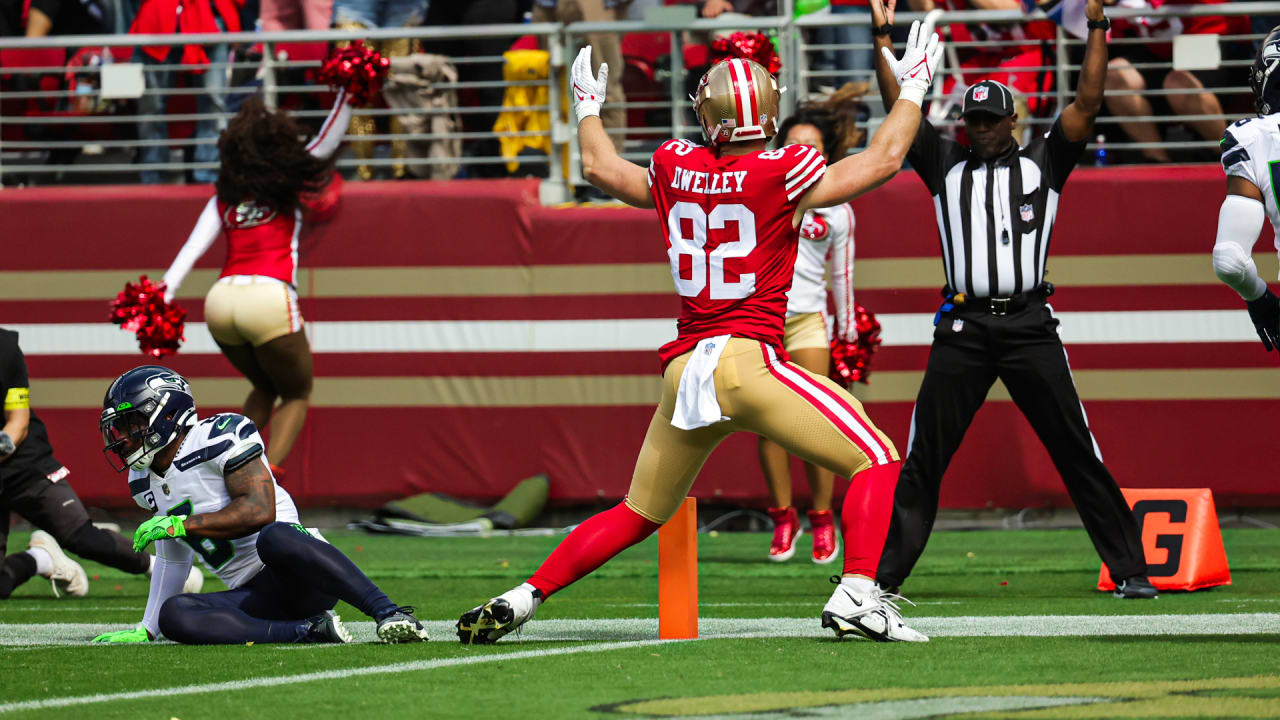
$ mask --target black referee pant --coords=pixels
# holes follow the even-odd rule
[[[936,518],[942,477],[972,420],[996,378],[1000,378],[1050,454],[1095,547],[1117,581],[1147,572],[1138,526],[1114,478],[1105,467],[1085,416],[1058,333],[1058,322],[1040,293],[1033,293],[1023,308],[1001,315],[962,306],[943,314],[937,325],[925,375],[915,405],[907,455],[895,493],[893,513],[876,580],[884,587],[901,586],[922,554]]]

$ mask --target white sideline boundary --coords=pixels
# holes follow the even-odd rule
[[[1246,635],[1280,633],[1280,613],[1205,613],[1189,614],[971,616],[906,618],[911,626],[932,637],[1029,637],[1195,635]],[[519,642],[581,641],[598,642],[640,642],[654,640],[659,629],[655,618],[567,619],[533,620],[522,629]],[[810,618],[780,617],[752,618],[700,618],[700,639],[760,637],[832,637],[831,632],[822,628],[817,616]],[[90,638],[102,633],[123,628],[124,624],[82,623],[52,623],[44,624],[0,624],[0,648],[63,645],[87,645]],[[454,620],[424,620],[432,642],[457,642]],[[345,622],[357,641],[375,641],[373,622]],[[328,646],[279,646],[312,649]]]
[[[0,703],[0,713],[89,705],[117,701],[246,690],[371,675],[426,671],[452,667],[644,647],[677,641],[656,640],[657,619],[625,619],[551,619],[531,622],[512,644],[571,640],[575,641],[608,639],[593,644],[499,652],[477,647],[481,655],[413,661],[297,674],[132,691]],[[1280,633],[1280,613],[1233,613],[1229,614],[1144,615],[1057,615],[926,617],[911,618],[911,625],[933,637],[1003,637],[1236,635]],[[700,620],[700,639],[735,638],[832,637],[814,618],[704,618]],[[8,651],[54,645],[83,645],[96,634],[121,627],[117,624],[56,623],[48,624],[0,624],[0,645],[11,645]],[[452,621],[433,620],[425,623],[435,642],[457,642]],[[373,622],[360,622],[347,625],[359,639],[373,639]],[[281,649],[327,648],[336,646],[277,646]],[[113,652],[105,646],[95,651]]]

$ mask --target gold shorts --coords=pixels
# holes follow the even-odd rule
[[[828,349],[830,345],[825,317],[822,312],[815,312],[796,315],[785,320],[784,331],[784,349],[789,353],[796,350],[813,348]]]
[[[247,343],[256,347],[280,337],[300,331],[303,327],[303,319],[300,313],[296,291],[289,285],[277,279],[263,276],[238,275],[220,278],[207,293],[205,303],[205,321],[211,335],[222,345],[242,345]]]
[[[867,417],[859,401],[835,383],[791,363],[783,363],[772,348],[756,340],[730,338],[715,371],[716,397],[727,420],[692,430],[680,430],[671,424],[680,379],[691,352],[672,360],[664,375],[663,395],[644,439],[626,500],[631,509],[653,522],[662,523],[669,519],[686,496],[704,462],[717,445],[732,432],[747,431],[772,439],[791,454],[847,478],[872,466],[895,462],[900,459],[892,443]]]

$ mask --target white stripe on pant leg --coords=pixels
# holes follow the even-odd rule
[[[1092,444],[1095,456],[1099,462],[1104,462],[1098,444],[1089,425],[1088,417],[1082,402],[1079,398],[1078,389],[1074,380],[1074,376],[1071,370],[1069,360],[1069,356],[1064,344],[1060,341],[1068,371],[1071,378],[1073,389],[1076,390],[1078,402],[1083,419]],[[1050,303],[1046,303],[1046,307],[1049,311],[1052,317],[1056,320],[1057,318]],[[913,430],[914,428],[914,412],[913,414]]]
[[[871,449],[880,465],[890,462],[889,455],[878,438],[866,428],[847,410],[827,395],[824,388],[813,389],[814,382],[805,374],[797,372],[785,363],[779,362],[772,347],[766,346],[771,364],[777,369],[779,373],[808,392],[811,400],[815,400],[826,408]]]
[[[916,435],[916,410],[917,406],[913,404],[913,409],[910,421],[909,434],[906,453],[903,458],[909,457],[914,443],[914,439]]]

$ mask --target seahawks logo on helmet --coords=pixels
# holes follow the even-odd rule
[[[1256,112],[1262,117],[1280,111],[1280,76],[1275,72],[1280,64],[1280,26],[1271,31],[1258,50],[1250,71],[1250,85],[1255,97]]]
[[[138,471],[147,470],[158,452],[171,443],[196,422],[195,402],[188,383],[182,376],[163,366],[152,365],[135,368],[117,378],[108,389],[104,399],[100,423],[107,459],[118,472],[128,467]]]

